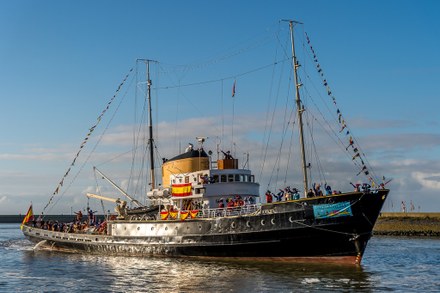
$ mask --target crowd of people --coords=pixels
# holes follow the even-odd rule
[[[221,198],[217,200],[218,208],[221,209],[225,208],[225,207],[229,209],[238,208],[246,205],[250,205],[255,204],[255,200],[253,196],[248,196],[243,199],[240,195],[236,195],[235,197],[230,197],[225,200]]]
[[[88,208],[87,213],[87,217],[86,219],[81,211],[75,212],[75,218],[70,222],[63,222],[56,220],[49,220],[45,221],[41,215],[36,219],[32,220],[32,226],[38,228],[46,230],[59,232],[70,233],[106,233],[106,221],[104,221],[100,218],[96,217],[95,212]]]
[[[283,189],[279,189],[279,192],[275,194],[269,190],[268,189],[265,195],[267,204],[268,203],[272,203],[275,199],[277,203],[278,202],[283,201],[296,200],[300,199],[300,194],[298,189],[296,188],[292,188],[288,185],[287,187]]]
[[[275,194],[268,189],[265,195],[267,203],[271,203],[275,201],[277,202],[284,201],[297,200],[301,198],[300,193],[298,189],[288,186],[283,189],[279,189],[279,192]],[[321,190],[321,185],[313,182],[312,188],[309,189],[306,195],[307,198],[317,197],[320,196],[336,194],[340,194],[340,191],[332,190],[331,186],[326,184],[324,186],[324,190]]]
[[[275,199],[277,203],[284,200],[287,201],[292,200],[296,200],[300,199],[300,194],[298,189],[288,186],[283,189],[279,189],[279,193],[275,194],[269,190],[265,193],[267,203],[272,203]],[[313,183],[312,188],[310,188],[306,194],[306,198],[309,198],[321,196],[328,196],[330,195],[341,194],[341,191],[333,190],[330,185],[324,184],[323,191],[321,188],[321,184],[317,183]],[[353,187],[355,192],[361,192],[359,191],[367,192],[371,189],[371,185],[367,183],[362,184],[358,183],[354,184],[350,182]]]

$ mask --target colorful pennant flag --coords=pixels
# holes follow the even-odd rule
[[[20,227],[21,231],[22,230],[24,225],[30,221],[32,221],[34,218],[33,213],[32,204],[31,204],[24,218]]]

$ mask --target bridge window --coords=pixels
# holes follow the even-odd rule
[[[204,188],[195,188],[195,194],[204,194],[206,189]]]
[[[228,177],[228,182],[233,182],[234,180],[234,175],[233,174],[229,174]]]
[[[221,175],[220,182],[227,182],[226,177],[226,175]]]

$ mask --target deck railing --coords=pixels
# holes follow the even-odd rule
[[[258,204],[253,204],[251,205],[247,205],[236,207],[215,208],[201,209],[198,214],[196,218],[210,218],[234,216],[238,216],[247,215],[255,213],[260,210],[260,205]]]

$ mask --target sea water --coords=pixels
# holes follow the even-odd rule
[[[176,258],[152,257],[147,258],[103,256],[34,250],[34,244],[25,239],[19,228],[19,224],[0,224],[0,292],[227,292],[440,292],[440,238],[408,238],[375,236],[369,241],[361,267],[330,265],[302,264],[223,262]]]

